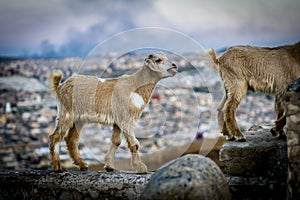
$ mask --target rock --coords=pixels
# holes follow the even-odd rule
[[[288,173],[287,142],[283,140],[279,140],[278,137],[274,137],[270,132],[271,126],[262,125],[252,128],[253,131],[244,132],[247,138],[247,142],[228,142],[223,145],[220,150],[220,162],[219,166],[225,175],[233,199],[288,199],[289,195],[287,177],[288,179]]]
[[[228,142],[224,144],[220,150],[220,167],[224,173],[230,175],[234,176],[251,177],[271,177],[276,178],[283,177],[287,177],[287,145],[286,141],[280,140],[272,135],[267,127],[266,128],[262,128],[256,131],[244,132],[247,138],[247,142]]]
[[[228,187],[223,174],[217,165],[210,159],[200,155],[186,155],[173,161],[163,167],[153,174],[150,180],[142,194],[140,199],[201,199],[230,199],[230,195]]]
[[[68,171],[60,173],[55,173],[51,171],[43,170],[20,171],[0,170],[0,199],[137,199],[140,195],[141,192],[150,179],[152,173],[141,174],[122,172],[113,172],[109,173],[105,172],[91,171],[84,172],[78,171]]]
[[[288,148],[289,168],[289,181],[292,191],[292,199],[300,199],[300,77],[298,79],[289,84],[287,91],[285,100],[286,116],[286,120]]]
[[[298,78],[298,79],[292,82],[288,85],[287,91],[289,92],[293,91],[291,92],[300,92],[300,78]]]

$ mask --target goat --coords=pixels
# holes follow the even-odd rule
[[[286,123],[285,111],[283,103],[287,85],[294,80],[300,77],[300,42],[291,45],[287,45],[270,48],[266,47],[244,46],[233,46],[227,49],[225,53],[217,59],[215,51],[212,48],[208,53],[212,61],[209,65],[219,72],[224,84],[225,94],[218,106],[218,122],[220,129],[223,134],[228,136],[228,140],[246,141],[246,136],[240,131],[235,117],[236,111],[241,101],[246,95],[248,91],[256,92],[258,91],[275,95],[275,110],[277,117],[275,123],[275,127],[270,130],[274,136],[279,134],[279,138],[285,139],[285,134],[283,130]]]
[[[97,123],[113,126],[111,141],[112,142],[109,150],[105,157],[105,171],[114,171],[114,158],[116,150],[121,143],[121,133],[125,138],[131,153],[131,161],[132,165],[137,172],[142,173],[147,172],[147,167],[141,160],[140,155],[138,150],[140,145],[133,132],[135,124],[149,100],[153,92],[158,81],[164,78],[175,76],[177,72],[177,66],[168,59],[163,52],[151,54],[145,59],[142,67],[132,75],[128,75],[117,78],[105,79],[98,78],[94,76],[87,76],[79,75],[68,78],[64,83],[60,84],[62,77],[62,71],[56,70],[50,73],[51,89],[58,102],[58,112],[56,126],[53,132],[50,136],[50,151],[52,167],[54,171],[61,171],[61,166],[59,156],[59,144],[63,137],[66,141],[68,153],[73,160],[75,165],[78,165],[82,171],[88,170],[88,165],[83,160],[78,150],[78,144],[79,136],[84,124],[89,123]]]

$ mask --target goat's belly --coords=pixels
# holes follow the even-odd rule
[[[112,116],[103,114],[83,114],[77,117],[78,121],[85,123],[98,123],[106,125],[112,125],[114,124],[114,120],[113,120]]]
[[[270,94],[274,93],[274,81],[262,81],[250,80],[248,84],[248,90],[252,91],[253,92],[259,92],[270,93]]]

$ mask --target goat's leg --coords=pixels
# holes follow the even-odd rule
[[[59,127],[56,126],[56,127],[52,134],[49,136],[50,142],[49,151],[50,149],[51,164],[54,171],[60,171],[62,170],[59,155],[59,142],[60,142],[62,138],[60,134]]]
[[[226,100],[223,111],[224,113],[224,122],[228,130],[229,134],[233,136],[232,138],[229,138],[229,140],[234,140],[236,139],[241,142],[247,141],[245,136],[240,130],[235,117],[237,109],[242,99],[245,97],[246,93],[247,90],[246,90],[234,89],[236,90],[229,91],[227,100]],[[230,88],[233,89],[235,88]]]
[[[69,119],[64,118],[64,116],[60,116],[57,120],[56,126],[54,131],[53,132],[49,137],[50,141],[50,145],[49,147],[51,159],[51,164],[54,171],[61,171],[62,169],[59,156],[59,149],[60,143],[66,133],[71,127],[73,122]]]
[[[70,130],[69,129],[68,135],[64,138],[65,140],[67,145],[67,149],[70,156],[74,162],[74,164],[79,166],[81,171],[85,171],[89,168],[88,167],[87,163],[83,161],[83,160],[78,149],[78,145],[79,135],[82,129],[83,125],[81,124],[74,124]]]
[[[140,157],[139,151],[138,150],[140,145],[138,141],[135,137],[133,133],[133,130],[129,131],[125,129],[125,131],[123,128],[123,134],[126,139],[128,146],[131,152],[131,163],[133,168],[139,173],[146,173],[147,171],[147,167],[142,161]]]
[[[116,152],[118,148],[121,143],[121,131],[119,127],[115,124],[113,126],[113,130],[111,138],[111,141],[112,143],[108,152],[106,156],[105,157],[105,164],[104,169],[107,171],[113,171],[114,169],[114,157]]]
[[[218,114],[218,122],[219,128],[223,135],[229,135],[226,125],[224,122],[224,115],[223,111],[224,105],[227,99],[227,95],[225,92],[225,96],[224,94],[223,98],[219,104],[217,108]]]
[[[283,116],[277,120],[276,119],[275,125],[275,129],[278,134],[279,134],[278,138],[281,139],[286,140],[286,136],[284,131],[283,129],[286,123],[286,117],[285,115],[281,115]]]
[[[61,171],[62,169],[59,156],[59,149],[60,143],[65,134],[69,128],[67,121],[63,120],[57,120],[57,124],[54,131],[53,132],[49,137],[50,141],[50,145],[49,147],[51,159],[51,164],[54,171]]]
[[[286,139],[286,137],[283,129],[286,123],[285,109],[283,105],[282,100],[281,98],[276,96],[275,101],[275,111],[277,115],[277,118],[275,122],[275,127],[271,129],[271,134],[275,136],[279,134],[279,138],[282,139]]]

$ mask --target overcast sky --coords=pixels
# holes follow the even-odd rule
[[[12,56],[38,54],[42,55],[54,50],[56,54],[71,56],[83,56],[99,43],[111,36],[130,29],[148,27],[157,27],[173,29],[189,36],[206,48],[218,48],[238,44],[246,44],[271,46],[300,41],[300,0],[253,0],[249,1],[235,0],[211,0],[207,1],[201,0],[117,0],[51,0],[47,1],[25,0],[8,0],[0,2],[0,55]]]

